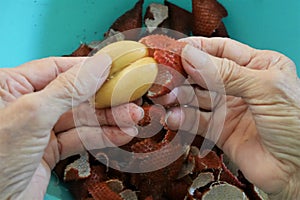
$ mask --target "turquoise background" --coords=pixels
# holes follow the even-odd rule
[[[20,0],[8,1],[0,0],[0,27],[1,25],[0,38],[1,43],[0,52],[0,67],[14,67],[30,60],[50,56],[58,56],[72,52],[81,42],[87,42],[101,39],[103,34],[117,17],[126,10],[132,7],[136,0],[120,0],[116,1],[112,0]],[[300,41],[300,0],[219,0],[229,10],[229,16],[224,20],[232,38],[248,44],[256,48],[276,50],[285,54],[293,60],[298,67],[298,74],[300,74],[300,57],[299,53]],[[191,0],[169,0],[189,10],[191,9]],[[145,7],[151,2],[161,2],[164,0],[145,0]]]
[[[20,0],[8,1],[0,0],[0,24],[1,28],[0,35],[0,67],[13,67],[28,61],[49,56],[58,56],[71,53],[82,42],[88,42],[101,39],[104,33],[115,19],[125,11],[129,9],[135,4],[136,0],[120,0],[116,1],[110,0]],[[300,57],[299,53],[300,43],[300,0],[218,0],[228,9],[229,15],[224,21],[232,38],[260,49],[267,49],[279,51],[292,59],[298,67],[297,70],[298,76],[300,73]],[[51,182],[46,199],[70,199],[66,189],[52,177]],[[172,2],[191,11],[191,0],[169,0]],[[163,0],[145,0],[145,7],[151,2],[163,2]]]

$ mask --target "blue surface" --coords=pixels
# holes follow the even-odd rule
[[[51,56],[58,56],[72,52],[82,42],[88,42],[101,39],[103,34],[117,17],[135,4],[136,0],[117,1],[111,0],[20,0],[8,1],[0,0],[0,23],[1,27],[0,36],[1,43],[0,54],[0,67],[13,67],[31,60]],[[296,63],[298,75],[300,74],[300,28],[299,24],[300,20],[300,0],[294,0],[285,1],[280,0],[219,0],[227,8],[229,15],[224,21],[232,38],[238,40],[256,48],[276,50],[283,53],[292,59]],[[50,186],[48,191],[49,195],[45,198],[50,200],[53,194],[52,200],[58,199],[71,199],[65,188],[52,177]],[[172,2],[191,11],[191,0],[169,0]],[[145,7],[151,2],[163,2],[163,0],[145,0]]]
[[[0,23],[1,27],[0,38],[1,42],[0,59],[0,67],[14,67],[30,60],[50,56],[58,56],[72,52],[81,42],[86,42],[101,39],[103,34],[117,17],[126,10],[132,7],[136,0],[116,1],[108,0],[16,0],[14,1],[0,1]],[[284,53],[300,66],[300,58],[299,52],[300,44],[300,28],[299,24],[300,20],[300,1],[296,0],[283,1],[281,0],[219,0],[229,10],[229,15],[225,20],[229,32],[232,38],[236,39],[257,48],[275,50]],[[191,0],[173,0],[173,2],[187,9],[191,9]],[[152,2],[163,2],[158,0],[145,0],[145,6]],[[300,74],[300,67],[298,68],[298,74]]]
[[[46,195],[44,200],[60,200],[58,199],[66,200],[73,199],[72,196],[68,190],[67,187],[64,186],[63,183],[58,180],[57,176],[56,176],[53,172],[50,181],[50,183],[47,191],[47,195]]]

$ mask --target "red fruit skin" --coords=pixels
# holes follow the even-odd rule
[[[212,35],[221,24],[221,22],[222,18],[227,16],[228,14],[225,8],[216,0],[192,0],[193,25],[193,35],[196,36],[204,36],[208,37],[212,36]]]
[[[93,50],[94,49],[90,47],[86,44],[80,44],[80,46],[70,54],[68,55],[63,55],[63,57],[80,57],[89,56],[90,54]]]
[[[95,200],[123,200],[123,198],[121,196],[110,189],[106,182],[99,182],[92,185],[88,188],[89,193],[91,194],[94,199]]]
[[[144,0],[139,0],[132,9],[131,9],[127,11],[116,20],[105,34],[105,36],[108,36],[109,30],[112,29],[115,31],[121,32],[125,35],[125,39],[131,40],[135,40],[139,37],[140,31],[141,26],[142,28],[142,19],[143,21],[142,13]]]
[[[214,33],[213,31],[212,37],[228,37],[228,38],[230,37],[227,31],[227,30],[225,25],[222,21],[219,26],[215,31]]]
[[[143,38],[139,41],[149,47],[149,53],[156,61],[159,65],[158,66],[159,71],[156,79],[154,84],[149,90],[147,96],[151,98],[155,98],[166,94],[176,87],[182,84],[187,76],[183,68],[181,60],[181,53],[186,44],[185,42],[181,42],[167,36],[163,35],[150,35]]]
[[[168,17],[169,23],[169,28],[183,34],[184,35],[173,33],[172,36],[174,36],[176,38],[182,38],[183,35],[188,36],[191,34],[193,22],[193,17],[192,13],[170,2],[165,0],[165,5],[168,6],[169,14],[169,19]]]

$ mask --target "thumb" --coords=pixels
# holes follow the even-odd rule
[[[212,56],[190,45],[186,45],[182,53],[182,60],[183,66],[185,70],[192,78],[197,84],[209,90],[215,91],[220,93],[225,94],[231,95],[239,97],[248,97],[251,95],[251,91],[257,83],[257,71],[241,66],[234,62],[225,58],[220,58]]]
[[[111,62],[111,58],[106,54],[98,54],[94,56],[87,58],[81,63],[79,63],[67,71],[61,74],[53,81],[43,90],[42,90],[40,95],[42,95],[44,100],[52,107],[57,114],[59,116],[71,108],[89,99],[93,95],[94,95],[107,78],[110,70]]]

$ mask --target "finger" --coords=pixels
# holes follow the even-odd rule
[[[88,58],[82,63],[77,64],[69,70],[61,74],[53,81],[48,85],[43,90],[25,95],[22,96],[13,103],[9,112],[17,113],[17,110],[22,109],[23,115],[19,114],[15,120],[22,121],[25,125],[29,120],[32,125],[29,129],[33,132],[41,134],[49,134],[49,130],[51,130],[61,115],[67,111],[83,102],[87,101],[97,90],[106,79],[108,75],[111,64],[111,58],[105,54],[98,54],[98,55]],[[26,121],[24,118],[26,115]]]
[[[82,57],[48,57],[50,58],[46,58],[29,62],[22,65],[18,67],[11,69],[12,70],[19,74],[24,75],[22,76],[28,80],[24,82],[29,82],[34,88],[35,92],[42,89],[58,76],[59,74],[64,72],[76,65],[84,61],[86,59]]]
[[[34,89],[30,82],[28,81],[26,77],[25,77],[21,74],[16,72],[15,69],[15,68],[11,69],[1,69],[0,72],[0,83],[2,90],[7,91],[7,93],[8,93],[15,98],[16,98],[25,94],[30,93],[34,91]]]
[[[100,123],[100,124],[107,125],[113,125],[121,127],[126,127],[136,125],[144,116],[144,110],[140,107],[137,105],[133,103],[127,103],[129,104],[125,104],[110,108],[106,109],[101,109],[95,110],[97,118]]]
[[[222,58],[225,58],[233,61],[239,65],[244,66],[248,68],[261,70],[271,68],[273,67],[282,70],[288,71],[295,75],[296,73],[296,67],[294,63],[284,55],[277,52],[265,50],[257,50],[249,46],[236,41],[229,38],[222,38],[214,37],[216,38],[194,37],[183,38],[182,40],[203,51],[211,55]]]
[[[76,129],[72,129],[57,135],[58,142],[60,145],[60,158],[63,159],[68,157],[74,155],[81,153],[87,150],[100,149],[110,147],[120,146],[129,142],[137,133],[137,129],[134,127],[129,127],[120,129],[116,127],[103,126],[105,127],[80,127]]]
[[[5,107],[8,103],[9,102],[11,102],[15,100],[16,98],[7,91],[0,88],[0,109]]]
[[[250,47],[249,46],[228,38],[223,38],[215,37],[217,38],[195,37],[189,37],[182,39],[182,40],[203,51],[211,55],[222,58],[226,58],[235,62],[239,65],[246,66],[256,54],[257,52],[258,51]]]
[[[193,133],[204,136],[207,131],[210,121],[212,114],[211,112],[203,112],[197,109],[190,107],[176,107],[170,109],[167,114],[166,117],[165,121],[167,126],[170,130],[181,130]]]
[[[192,102],[188,105],[195,106],[197,106],[198,105],[200,109],[206,110],[209,111],[214,110],[215,107],[219,104],[220,100],[220,95],[219,95],[215,92],[201,89],[199,88],[195,88],[195,93],[197,98]]]
[[[76,65],[69,70],[61,74],[41,91],[30,94],[36,100],[40,102],[36,102],[41,105],[38,114],[39,114],[40,122],[49,122],[50,119],[53,123],[51,129],[54,125],[54,124],[63,113],[76,106],[83,102],[87,101],[99,88],[107,78],[111,64],[111,59],[108,55],[104,54],[99,54],[95,56],[88,58],[82,63]]]
[[[191,102],[195,99],[195,95],[194,88],[190,85],[183,85],[173,89],[171,92],[163,96],[156,98],[151,99],[154,103],[162,105],[167,105],[165,106],[172,105],[186,105]]]
[[[11,104],[4,112],[15,114],[14,121],[23,123],[18,125],[20,126],[25,125],[28,130],[33,133],[37,133],[42,134],[39,136],[45,136],[49,135],[49,132],[62,114],[74,106],[76,106],[80,103],[85,101],[93,95],[100,86],[107,78],[111,64],[111,58],[105,54],[97,54],[99,55],[87,59],[84,63],[75,65],[73,68],[61,74],[44,89],[38,92],[28,94],[22,96]],[[28,127],[29,122],[32,126]],[[21,113],[18,111],[22,110]]]
[[[55,125],[54,130],[56,133],[68,130],[76,127],[85,126],[95,126],[106,125],[113,126],[126,127],[135,125],[143,118],[144,114],[144,110],[140,107],[133,103],[125,104],[111,108],[99,109],[95,109],[91,107],[89,103],[85,102],[63,114]]]
[[[235,96],[240,97],[249,97],[254,95],[257,91],[257,83],[259,82],[261,74],[258,73],[258,71],[243,67],[232,61],[227,59],[219,58],[210,55],[196,48],[187,44],[182,53],[182,58],[183,66],[186,72],[194,79],[196,83],[205,88],[222,94],[226,94]]]
[[[55,131],[51,131],[49,142],[46,148],[45,147],[43,158],[50,168],[51,169],[53,169],[58,162],[59,162],[60,158],[60,154],[59,149],[60,149],[59,144],[57,140],[57,138],[54,132]]]
[[[181,86],[176,88],[166,95],[151,100],[155,103],[168,106],[173,105],[187,105],[200,108],[206,110],[211,110],[216,106],[218,102],[217,93],[199,88],[200,87],[194,87],[190,85],[183,85]]]

